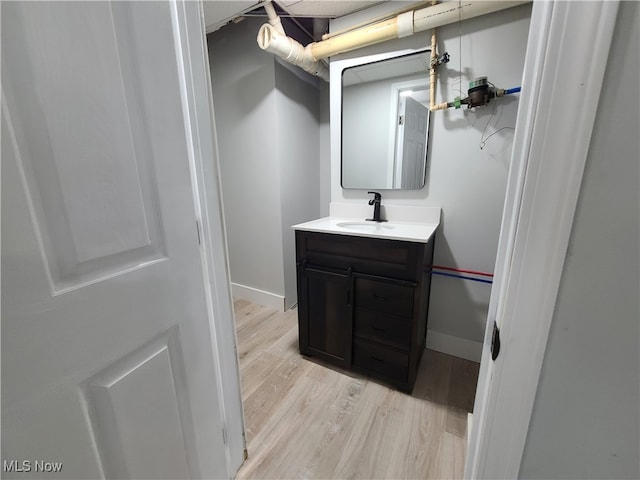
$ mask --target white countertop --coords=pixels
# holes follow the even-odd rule
[[[336,234],[416,242],[427,243],[433,235],[440,223],[433,223],[403,222],[393,221],[379,223],[360,219],[336,217],[326,217],[292,226],[292,229],[298,230]]]

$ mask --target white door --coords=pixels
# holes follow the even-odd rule
[[[184,116],[182,112],[176,37],[178,25],[170,2],[2,2],[2,459],[5,478],[160,478],[227,477],[212,327],[208,317]]]
[[[422,187],[424,176],[424,168],[426,155],[429,109],[411,97],[402,97],[402,103],[400,109],[400,115],[402,119],[398,127],[398,143],[396,171],[396,177],[397,181],[396,188],[411,189],[418,189]]]

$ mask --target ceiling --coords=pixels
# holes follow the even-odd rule
[[[334,18],[346,15],[390,0],[276,0],[275,2],[281,11],[287,12],[283,16],[315,18]],[[265,3],[253,0],[204,0],[204,10],[206,29],[207,33],[214,31],[239,16],[260,7]]]
[[[387,0],[376,0],[370,1],[360,0],[356,1],[338,0],[282,0],[276,2],[285,10],[295,16],[303,16],[318,18],[334,18],[342,16],[385,2]]]

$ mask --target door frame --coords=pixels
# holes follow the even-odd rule
[[[562,271],[617,14],[618,1],[595,2],[534,2],[523,76],[523,90],[521,96],[492,292],[468,453],[465,468],[465,478],[514,478],[518,476]],[[186,127],[193,146],[191,162],[201,233],[212,330],[212,346],[218,361],[222,414],[226,427],[228,471],[232,478],[242,462],[244,449],[244,427],[223,216],[213,107],[201,2],[174,2],[177,21],[182,25],[176,47],[182,54],[183,108],[189,121]],[[489,345],[494,320],[501,329],[502,351],[495,364],[490,359]]]
[[[491,295],[473,418],[465,467],[465,478],[514,478],[518,477],[567,249],[618,9],[618,1],[601,1],[594,2],[534,2],[523,74],[523,82],[497,256],[493,289]],[[490,346],[494,320],[499,327],[502,347],[496,362],[491,361]]]
[[[217,368],[217,380],[220,402],[228,477],[233,479],[246,457],[246,448],[237,343],[228,259],[226,234],[224,226],[219,168],[219,160],[209,63],[206,44],[204,9],[202,2],[174,0],[172,4],[172,18],[176,35],[176,53],[178,62],[186,135],[189,142],[189,160],[194,196],[198,232],[201,243],[201,255],[209,320],[211,327],[211,345]]]

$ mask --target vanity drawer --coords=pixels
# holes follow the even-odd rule
[[[354,276],[355,290],[354,300],[356,308],[365,308],[402,317],[411,318],[413,314],[414,296],[415,287],[405,282],[395,282],[392,280],[381,280],[373,278],[369,276]]]
[[[404,280],[415,281],[419,279],[424,269],[424,244],[393,240],[310,232],[296,231],[296,245],[298,258],[306,260],[308,264],[344,270],[351,268],[356,271],[367,274],[385,276]]]
[[[382,347],[354,337],[353,350],[353,364],[370,372],[378,374],[391,379],[402,381],[406,381],[408,373],[408,355],[404,353]]]
[[[411,338],[411,319],[403,318],[388,314],[367,309],[356,308],[354,312],[354,321],[353,332],[355,336],[362,337],[409,351]]]

